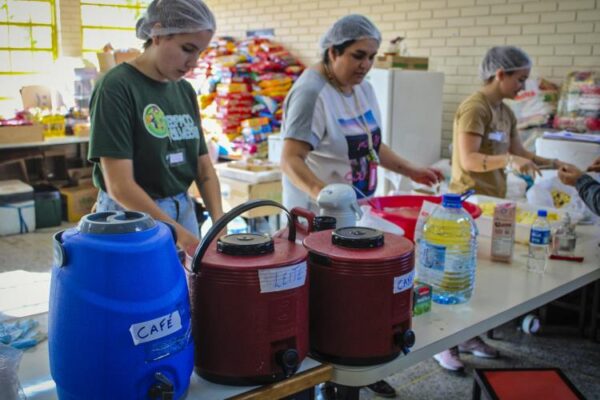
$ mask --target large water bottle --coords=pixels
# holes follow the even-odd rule
[[[538,215],[531,227],[529,242],[529,250],[527,268],[530,271],[538,273],[544,273],[546,268],[550,243],[550,226],[547,220],[547,211],[542,209],[543,210],[538,210]]]
[[[459,304],[469,300],[473,291],[476,262],[476,246],[477,228],[470,214],[463,209],[460,194],[445,194],[442,198],[442,206],[435,209],[423,226],[423,233],[418,245],[418,259],[417,270],[418,280],[432,286],[432,297],[434,302],[442,304]]]

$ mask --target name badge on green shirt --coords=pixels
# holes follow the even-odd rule
[[[170,166],[174,166],[179,165],[185,162],[185,158],[184,153],[183,151],[178,151],[180,152],[170,153],[166,156]]]

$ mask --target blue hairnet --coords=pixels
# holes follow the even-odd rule
[[[144,15],[137,21],[136,28],[136,35],[139,39],[146,40],[152,37],[184,33],[192,33],[206,30],[215,32],[216,28],[216,22],[213,14],[205,3],[201,0],[153,0],[149,5]],[[160,27],[154,26],[160,22]]]
[[[322,37],[319,44],[322,51],[324,51],[333,46],[339,45],[343,43],[351,40],[372,39],[376,40],[380,45],[381,41],[381,33],[371,21],[362,15],[352,14],[341,18],[332,25]]]
[[[484,57],[479,68],[479,75],[482,80],[486,81],[495,75],[497,70],[501,69],[507,72],[512,71],[529,68],[531,68],[532,63],[528,55],[522,50],[513,46],[497,46],[490,49]]]

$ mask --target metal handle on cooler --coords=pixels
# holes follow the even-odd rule
[[[58,232],[53,235],[53,265],[59,268],[66,265],[66,253],[62,243],[62,236],[65,231],[63,230]]]
[[[234,208],[224,215],[214,224],[201,241],[195,252],[192,262],[192,273],[198,273],[201,260],[208,249],[208,247],[216,237],[218,233],[226,227],[228,223],[243,213],[252,209],[264,206],[271,206],[280,208],[286,213],[288,220],[288,240],[295,243],[296,235],[296,228],[291,214],[283,205],[271,200],[253,200],[242,204]]]
[[[300,207],[294,207],[290,212],[292,216],[293,222],[294,227],[295,226],[296,230],[299,230],[306,235],[307,235],[314,230],[314,222],[315,214],[308,210],[304,209]],[[307,227],[306,229],[298,222],[298,217],[302,217],[306,219],[307,223]]]

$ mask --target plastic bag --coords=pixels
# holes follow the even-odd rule
[[[559,129],[565,129],[577,132],[593,131],[600,130],[600,77],[594,72],[587,71],[583,72],[572,72],[568,74],[562,89],[561,95],[559,100],[557,114],[554,120],[554,128]]]
[[[507,103],[514,113],[517,119],[517,129],[523,129],[539,126],[551,126],[551,118],[556,112],[558,100],[558,86],[544,79],[530,79],[526,81],[524,90],[513,100],[507,100]]]
[[[19,382],[18,377],[18,369],[22,356],[22,352],[9,346],[0,344],[0,387],[2,392],[1,395],[3,400],[17,400],[26,399]]]
[[[593,215],[583,201],[579,196],[577,191],[574,187],[563,184],[558,177],[554,176],[549,178],[536,180],[534,184],[527,192],[526,196],[529,203],[541,207],[546,207],[558,209],[568,212],[577,219],[589,220]]]
[[[394,234],[404,236],[404,230],[399,226],[391,222],[384,219],[377,215],[372,212],[372,207],[367,205],[361,206],[362,214],[361,218],[357,221],[356,225],[358,226],[367,227]]]
[[[5,344],[17,349],[23,349],[35,346],[36,345],[47,338],[47,334],[39,329],[39,322],[33,319],[23,319],[15,322],[0,322],[0,343]]]

